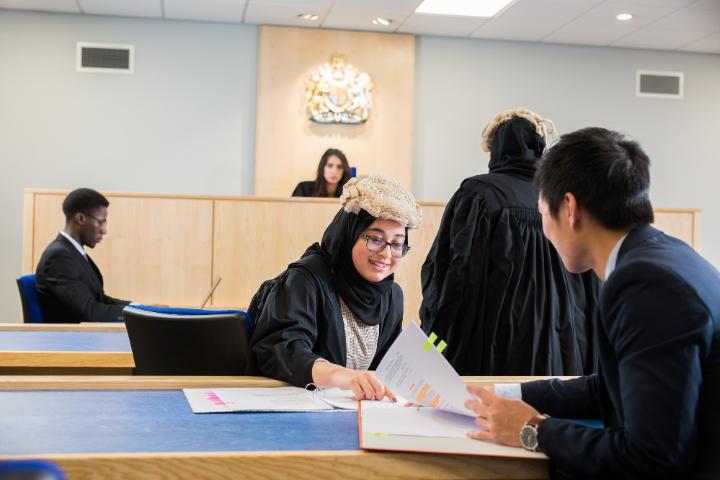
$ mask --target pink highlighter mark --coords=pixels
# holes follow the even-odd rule
[[[227,405],[213,392],[207,392],[206,394],[209,401],[210,401],[215,405],[217,406],[222,405]]]

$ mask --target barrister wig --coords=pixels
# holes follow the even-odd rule
[[[516,108],[499,114],[491,121],[486,124],[481,134],[482,140],[482,147],[485,152],[491,152],[493,137],[501,124],[514,117],[520,117],[529,121],[534,127],[537,134],[544,140],[557,138],[558,135],[554,123],[549,119],[544,119],[530,110],[523,108]]]
[[[420,206],[416,202],[414,196],[398,182],[376,174],[363,175],[350,179],[344,186],[340,199],[345,211],[351,213],[358,214],[363,210],[375,218],[395,221],[409,229],[418,229],[422,221],[422,214]]]

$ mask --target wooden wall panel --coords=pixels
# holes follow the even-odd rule
[[[246,201],[220,200],[216,201],[215,224],[214,273],[223,279],[215,293],[213,300],[213,305],[246,307],[262,282],[276,276],[284,270],[288,264],[300,258],[306,248],[315,242],[319,242],[326,228],[340,208],[338,200],[288,200],[271,201]]]
[[[680,209],[654,209],[655,222],[654,226],[662,230],[669,235],[676,237],[686,242],[699,251],[700,249],[699,226],[699,211],[691,211]]]
[[[321,155],[329,147],[339,148],[345,152],[351,165],[356,166],[359,173],[381,173],[409,187],[412,182],[414,80],[415,72],[415,37],[410,35],[318,29],[260,26],[259,31],[256,131],[255,193],[259,195],[289,196],[298,181],[314,179]],[[329,62],[334,54],[345,55],[346,62],[369,74],[374,82],[372,97],[373,105],[366,123],[357,125],[319,124],[310,121],[305,114],[305,85],[311,74],[318,66]]]
[[[211,302],[213,306],[246,308],[261,282],[277,275],[290,263],[299,258],[309,245],[320,240],[325,229],[340,207],[337,199],[289,199],[253,197],[172,196],[108,193],[110,201],[108,236],[91,254],[104,273],[108,294],[143,302],[165,303],[180,306],[197,306],[214,279],[220,275],[223,279]],[[410,233],[411,251],[397,270],[396,279],[405,293],[405,321],[419,321],[418,313],[421,300],[420,271],[438,229],[444,210],[444,203],[420,202],[423,209],[423,226]],[[61,204],[66,192],[27,190],[25,197],[26,202],[32,201],[34,208],[26,207],[23,245],[33,251],[23,253],[23,258],[32,258],[32,271],[49,241],[56,236],[63,224]],[[699,209],[657,209],[655,226],[697,248],[699,241]]]
[[[209,199],[164,198],[137,196],[115,196],[109,194],[108,235],[89,253],[103,274],[106,293],[112,296],[144,303],[162,303],[180,306],[199,306],[211,283],[213,202]],[[34,269],[48,243],[55,238],[65,224],[61,206],[65,193],[36,195],[34,248],[32,257]]]

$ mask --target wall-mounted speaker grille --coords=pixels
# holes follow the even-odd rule
[[[640,97],[668,98],[677,99],[682,99],[684,96],[684,74],[679,72],[647,71],[637,70],[637,82],[636,95]]]
[[[128,45],[106,44],[78,42],[77,47],[77,70],[84,72],[127,73],[133,73],[133,45]]]

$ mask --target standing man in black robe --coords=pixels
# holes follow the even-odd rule
[[[595,313],[600,283],[592,272],[581,275],[567,273],[556,251],[543,235],[541,217],[537,209],[538,191],[532,180],[545,146],[548,133],[555,134],[552,123],[525,109],[516,109],[499,114],[483,131],[483,148],[490,153],[489,173],[468,178],[463,182],[446,207],[439,230],[421,272],[423,295],[420,314],[423,331],[435,333],[448,344],[446,357],[460,375],[577,375],[594,372],[596,363],[595,342],[592,320]]]

